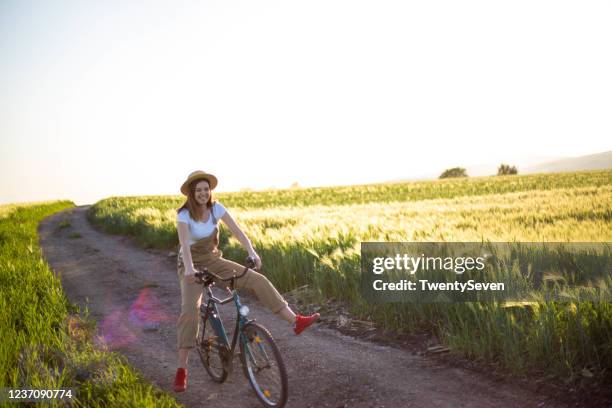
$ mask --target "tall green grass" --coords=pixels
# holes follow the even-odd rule
[[[594,172],[482,178],[382,185],[226,194],[218,197],[244,228],[264,262],[266,274],[280,290],[288,290],[307,284],[320,302],[331,297],[346,302],[358,316],[374,320],[384,327],[401,331],[428,330],[436,333],[456,350],[474,358],[498,362],[517,374],[533,369],[573,378],[587,368],[601,377],[612,368],[612,312],[607,302],[571,302],[567,304],[541,302],[510,307],[494,303],[472,304],[412,304],[392,303],[374,304],[366,301],[360,291],[360,241],[537,242],[612,242],[612,170]],[[183,199],[174,197],[128,197],[103,200],[92,207],[89,219],[109,231],[134,235],[146,246],[169,247],[177,243],[175,227],[176,211]],[[225,256],[240,261],[246,255],[238,243],[222,229],[222,243]]]
[[[0,219],[0,311],[0,373],[0,387],[49,389],[73,388],[77,390],[75,406],[94,407],[119,406],[142,406],[147,407],[178,406],[174,399],[147,383],[117,355],[95,348],[92,342],[93,328],[91,322],[70,315],[72,308],[65,298],[59,279],[55,277],[42,258],[37,235],[37,226],[42,219],[58,211],[75,206],[71,201],[61,201],[52,203],[22,206],[0,207],[4,215]],[[49,405],[61,405],[58,400]]]

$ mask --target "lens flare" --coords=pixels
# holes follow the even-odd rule
[[[113,348],[122,347],[131,343],[136,339],[136,335],[134,334],[133,330],[127,322],[125,318],[125,311],[121,310],[115,310],[100,323],[100,334],[106,344]]]
[[[145,288],[140,291],[138,298],[132,303],[130,310],[130,321],[137,326],[145,329],[158,327],[161,322],[169,320],[169,315],[163,310],[155,293],[149,288]]]
[[[112,348],[124,347],[135,341],[139,335],[144,330],[156,330],[162,322],[170,320],[169,314],[164,311],[155,293],[149,288],[143,288],[139,293],[137,297],[128,308],[117,308],[101,322],[99,332],[101,337],[106,344]]]

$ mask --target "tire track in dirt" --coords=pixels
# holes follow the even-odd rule
[[[63,288],[69,300],[81,306],[87,305],[91,315],[99,321],[98,331],[110,348],[121,353],[151,382],[172,394],[187,407],[260,407],[259,403],[243,374],[238,358],[234,360],[234,368],[225,384],[218,384],[209,379],[195,352],[190,354],[188,390],[177,395],[171,390],[176,367],[176,320],[180,311],[180,294],[174,258],[169,258],[164,251],[145,250],[137,246],[131,238],[104,234],[92,228],[86,219],[87,205],[61,212],[44,220],[39,227],[40,242],[45,258],[56,274],[61,277]],[[287,324],[268,312],[252,297],[245,296],[245,301],[251,309],[251,315],[267,327],[275,338],[283,355],[289,378],[289,407],[562,407],[568,406],[512,384],[494,382],[484,375],[448,366],[390,347],[382,346],[344,336],[334,330],[316,326],[295,337]],[[227,317],[235,313],[232,304],[221,307],[221,315]],[[225,328],[232,328],[228,321]]]

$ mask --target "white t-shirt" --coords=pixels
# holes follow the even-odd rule
[[[177,216],[177,222],[180,222],[188,224],[191,237],[190,240],[190,245],[192,245],[199,240],[209,236],[213,233],[216,226],[213,222],[211,215],[206,222],[197,221],[192,219],[187,209],[182,209]],[[224,206],[217,201],[213,206],[212,210],[217,222],[225,214],[226,210]]]

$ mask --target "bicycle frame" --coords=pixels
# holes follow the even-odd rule
[[[214,296],[211,288],[213,285],[212,283],[206,286],[206,290],[208,297],[206,305],[200,305],[200,312],[205,315],[208,314],[208,318],[215,333],[222,344],[228,353],[228,368],[232,368],[232,364],[229,364],[233,358],[234,353],[238,338],[238,334],[242,335],[242,328],[249,323],[254,321],[254,319],[248,319],[239,312],[243,306],[236,288],[231,290],[231,295],[225,299],[220,299]],[[232,337],[231,345],[226,333],[223,323],[221,319],[217,305],[222,305],[231,302],[233,300],[237,311],[236,324],[235,330]]]

